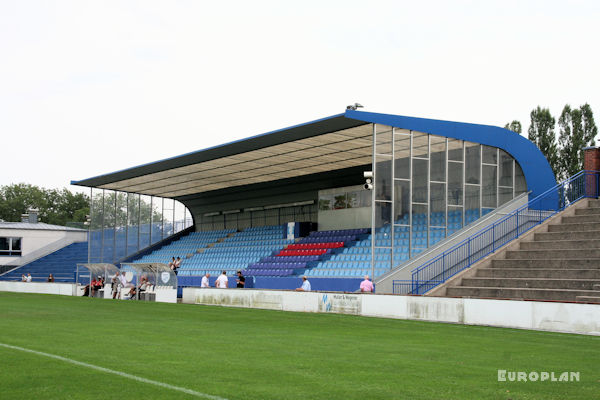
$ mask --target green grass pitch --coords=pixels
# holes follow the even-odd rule
[[[596,399],[600,398],[600,337],[483,327],[371,318],[342,315],[297,313],[176,304],[167,304],[8,293],[0,293],[0,343],[36,350],[227,399]],[[192,395],[39,355],[0,346],[0,399],[192,399]],[[498,369],[514,371],[580,371],[580,382],[497,382]]]

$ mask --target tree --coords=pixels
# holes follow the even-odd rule
[[[107,192],[103,195],[100,193],[93,195],[91,217],[91,226],[92,230],[104,228],[123,227],[127,225],[150,224],[152,217],[152,222],[162,221],[162,207],[157,208],[156,203],[152,206],[149,198],[145,198],[141,196],[119,192]]]
[[[68,222],[81,222],[85,221],[85,215],[89,213],[89,198],[85,195],[81,193],[73,193],[66,189],[59,190],[55,189],[46,189],[36,186],[28,184],[13,184],[0,187],[0,219],[7,221],[20,221],[22,215],[32,208],[39,209],[39,221],[51,224],[64,225]]]
[[[556,177],[560,170],[559,154],[555,134],[555,128],[556,120],[551,114],[549,109],[538,107],[530,112],[530,125],[528,131],[528,139],[536,145],[544,155],[548,161]]]
[[[522,132],[522,127],[521,123],[517,120],[513,120],[511,123],[507,123],[504,127],[504,128],[515,132],[519,134],[523,133]]]
[[[593,146],[595,143],[595,138],[597,134],[597,127],[594,120],[593,113],[590,106],[586,103],[579,108],[572,109],[568,104],[564,107],[558,122],[560,131],[559,142],[561,146],[560,153],[560,178],[565,178],[573,175],[583,169],[583,148],[587,146]]]

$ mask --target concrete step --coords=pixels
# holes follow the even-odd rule
[[[510,288],[529,288],[552,289],[590,290],[599,290],[593,286],[597,285],[600,281],[584,279],[553,279],[543,278],[539,279],[529,278],[496,278],[476,277],[474,278],[463,278],[461,286],[467,287],[494,287],[499,288],[503,287]]]
[[[600,259],[584,258],[580,258],[578,259],[571,259],[563,260],[559,259],[551,260],[543,259],[539,260],[533,259],[496,259],[492,260],[491,267],[494,268],[551,268],[574,269],[600,269]]]
[[[457,287],[448,287],[446,295],[452,297],[498,298],[503,299],[545,300],[560,301],[567,301],[572,302],[577,301],[578,296],[585,296],[596,297],[600,296],[600,291],[584,290],[558,289],[523,288],[487,287],[467,287],[459,286]]]
[[[576,301],[580,302],[591,303],[600,303],[600,296],[577,296],[576,299]]]
[[[568,223],[549,225],[547,230],[550,232],[565,232],[594,231],[599,229],[600,227],[598,223],[590,222],[584,223]]]
[[[562,249],[566,250],[571,249],[600,249],[600,239],[593,239],[583,240],[571,240],[549,241],[543,241],[521,242],[520,245],[520,249],[525,250],[542,250],[546,249],[550,250],[555,249]]]
[[[589,199],[588,207],[600,207],[600,199]]]
[[[577,209],[575,211],[575,215],[600,215],[600,207],[587,207],[589,208],[585,208]]]
[[[552,278],[575,279],[587,279],[600,280],[600,269],[586,269],[536,268],[479,268],[476,273],[476,277],[501,278]]]
[[[573,240],[577,240],[596,239],[600,240],[600,230],[596,230],[592,231],[583,231],[561,232],[552,232],[534,233],[534,241],[546,241]]]
[[[593,222],[600,223],[600,215],[576,215],[574,216],[566,216],[561,218],[561,222],[564,223],[568,224],[577,223],[588,223]]]
[[[600,249],[586,249],[586,251],[570,249],[560,249],[557,245],[554,250],[524,250],[506,251],[506,259],[544,259],[548,260],[559,259],[578,259],[583,257],[596,258],[600,258]]]

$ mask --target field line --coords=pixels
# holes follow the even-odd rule
[[[21,351],[58,360],[80,366],[111,374],[117,375],[126,378],[140,382],[149,384],[176,391],[182,392],[194,396],[214,400],[228,400],[224,398],[199,392],[189,389],[137,376],[123,372],[110,369],[79,361],[56,355],[2,343],[0,343],[0,347]]]

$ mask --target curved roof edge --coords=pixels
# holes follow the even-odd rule
[[[520,164],[526,179],[528,189],[532,191],[530,198],[533,198],[556,185],[556,180],[548,161],[535,144],[515,132],[495,126],[455,122],[411,117],[351,110],[347,110],[344,115],[348,118],[427,133],[478,143],[500,148],[510,154]]]

